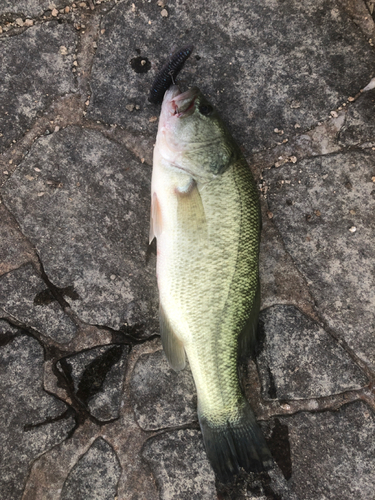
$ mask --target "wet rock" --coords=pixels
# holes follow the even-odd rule
[[[160,500],[216,500],[215,477],[205,453],[200,431],[190,430],[181,430],[176,432],[166,433],[150,439],[145,444],[143,456],[148,462],[160,488]]]
[[[158,351],[154,353],[141,356],[137,362],[132,373],[131,386],[133,406],[137,422],[143,430],[153,430],[185,424],[197,420],[196,407],[196,392],[192,375],[188,367],[179,372],[175,372],[169,365],[163,351]]]
[[[122,394],[123,380],[126,367],[126,359],[129,350],[127,346],[115,345],[109,345],[81,352],[60,360],[57,365],[60,370],[63,371],[68,381],[72,383],[73,389],[76,396],[87,408],[92,415],[99,420],[104,422],[118,418],[120,409]]]
[[[3,346],[7,344],[13,340],[16,336],[20,334],[20,330],[16,328],[11,325],[6,321],[2,320],[0,320],[0,346]]]
[[[263,387],[263,398],[268,399],[306,399],[314,397],[321,397],[363,387],[367,382],[367,378],[339,344],[317,324],[302,314],[295,307],[281,306],[274,306],[262,312],[260,316],[260,323],[264,333],[262,352],[258,355],[257,360]]]
[[[76,326],[72,321],[65,313],[44,282],[36,272],[31,264],[27,264],[11,272],[0,277],[0,307],[7,313],[26,326],[34,328],[40,333],[60,343],[64,343],[68,342],[74,338],[76,334]]]
[[[69,474],[64,484],[61,494],[61,500],[70,500],[74,498],[82,500],[113,500],[116,496],[117,486],[121,473],[121,467],[119,461],[115,452],[110,444],[102,438],[97,438],[89,449],[80,459]]]
[[[83,321],[93,324],[106,325],[139,336],[149,335],[157,329],[157,289],[155,271],[155,255],[149,255],[148,245],[151,168],[136,162],[127,150],[111,142],[95,131],[89,131],[76,127],[69,127],[61,131],[40,139],[33,147],[29,154],[3,188],[4,200],[18,221],[24,234],[30,239],[37,250],[49,279],[60,288],[72,287],[75,296],[65,296],[71,307]]]
[[[335,330],[363,360],[375,367],[375,350],[373,305],[375,301],[375,293],[373,285],[373,274],[375,225],[373,216],[375,209],[374,185],[372,178],[375,174],[375,151],[363,152],[351,152],[306,160],[264,172],[264,176],[269,184],[269,203],[274,222],[280,231],[286,247],[302,275],[306,279],[319,311],[327,325]]]
[[[287,418],[280,418],[280,421],[288,426],[292,461],[292,475],[289,481],[290,486],[301,499],[308,500],[315,500],[319,498],[328,498],[332,500],[367,500],[373,496],[373,487],[375,480],[374,458],[375,454],[375,443],[373,438],[375,430],[375,418],[374,414],[367,405],[361,402],[346,405],[336,412],[309,413],[303,412]]]
[[[74,418],[67,411],[67,406],[61,401],[45,392],[42,387],[43,375],[43,349],[36,340],[23,334],[18,330],[18,335],[11,341],[0,347],[0,392],[2,401],[0,405],[0,440],[2,449],[0,471],[0,498],[17,499],[21,497],[30,465],[39,456],[65,439],[73,428],[75,424]],[[14,333],[14,328],[6,326],[2,320],[1,328]]]
[[[350,106],[347,112],[345,122],[339,134],[339,144],[346,146],[350,146],[375,147],[375,117],[375,90],[366,92],[354,103]]]
[[[186,65],[180,77],[184,88],[194,84],[210,97],[232,129],[239,142],[249,151],[255,151],[274,145],[295,133],[294,125],[298,123],[309,129],[362,87],[370,80],[375,59],[372,50],[339,1],[331,0],[308,1],[288,0],[281,3],[275,0],[263,3],[253,0],[245,4],[238,0],[231,3],[211,0],[195,7],[193,17],[189,3],[168,6],[168,18],[163,18],[156,3],[145,2],[132,9],[125,3],[120,3],[104,19],[102,26],[105,31],[99,41],[94,63],[91,84],[93,93],[88,112],[91,118],[133,127],[137,130],[150,130],[149,119],[155,112],[155,107],[147,102],[147,96],[154,77],[174,47],[195,42],[195,52]],[[139,57],[151,63],[151,71],[139,74],[132,66],[132,61]],[[136,103],[141,107],[139,111],[131,114],[131,121],[126,106]],[[156,123],[151,130],[156,133]]]
[[[17,36],[0,39],[0,52],[2,56],[2,97],[0,105],[0,151],[9,145],[11,141],[19,138],[31,125],[37,114],[52,102],[53,97],[65,94],[75,90],[74,76],[71,70],[77,36],[73,27],[65,23],[51,22],[34,26]],[[69,47],[69,51],[63,55],[60,50],[62,46]]]
[[[52,2],[49,0],[2,0],[0,7],[0,14],[4,14],[8,13],[21,15],[22,14],[29,17],[33,17],[38,16],[49,9],[50,9],[51,3],[58,9],[67,5],[71,4],[75,0],[55,0]]]

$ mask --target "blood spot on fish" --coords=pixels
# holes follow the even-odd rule
[[[145,57],[137,56],[139,57],[132,58],[130,62],[132,69],[137,73],[147,73],[151,68],[151,62]]]

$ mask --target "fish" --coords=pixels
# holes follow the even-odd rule
[[[151,205],[150,241],[157,239],[157,261],[156,270],[159,293],[160,334],[164,351],[171,367],[178,372],[185,367],[187,356],[197,391],[199,421],[207,456],[219,481],[223,483],[231,482],[243,469],[247,472],[260,472],[273,468],[273,459],[254,414],[240,386],[238,364],[240,357],[252,349],[255,341],[260,302],[259,272],[258,267],[261,218],[257,188],[250,170],[240,150],[216,110],[198,88],[194,87],[182,93],[176,84],[166,90],[162,104],[153,156]]]
[[[194,48],[192,43],[181,48],[175,52],[173,54],[158,73],[152,85],[148,99],[152,104],[160,104],[167,89],[174,83],[177,76],[183,67],[186,61],[190,56]]]

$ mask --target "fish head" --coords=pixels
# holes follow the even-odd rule
[[[230,166],[239,154],[238,148],[234,142],[217,112],[198,88],[194,87],[185,92],[181,93],[178,87],[174,85],[168,89],[164,96],[159,123],[157,143],[164,159],[172,165],[188,173],[194,178],[204,180],[223,174]]]

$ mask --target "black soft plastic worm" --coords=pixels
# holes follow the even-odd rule
[[[156,77],[151,88],[148,100],[154,104],[158,104],[162,102],[165,93],[172,84],[186,61],[192,53],[194,47],[192,44],[185,46],[174,53],[166,64],[165,64]]]

